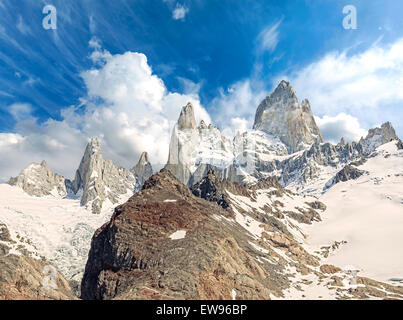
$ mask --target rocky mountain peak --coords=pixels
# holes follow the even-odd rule
[[[289,82],[283,80],[271,94],[263,100],[257,109],[253,129],[261,131],[280,139],[286,146],[290,154],[300,150],[305,149],[316,142],[323,142],[323,138],[313,116],[308,99],[303,100],[300,105],[295,91],[292,87]]]
[[[379,127],[373,128],[369,130],[367,135],[365,139],[359,140],[363,146],[365,151],[370,152],[374,150],[379,146],[383,144],[387,143],[393,140],[399,140],[399,139],[394,128],[390,122],[386,122]]]
[[[270,96],[274,99],[289,99],[294,101],[298,104],[298,99],[296,93],[294,89],[288,81],[282,80],[271,95]]]
[[[152,176],[153,172],[152,166],[148,158],[148,154],[147,152],[143,152],[140,157],[139,161],[138,162],[130,171],[137,177],[138,183],[141,187],[144,183],[147,180]]]
[[[138,164],[141,165],[147,165],[145,164],[149,163],[148,157],[148,153],[147,152],[143,152],[140,157]]]
[[[207,126],[205,122],[203,121],[205,120],[201,120],[198,128],[201,129],[207,129]]]
[[[93,213],[99,214],[102,209],[103,202],[108,199],[113,203],[117,203],[120,196],[134,191],[136,184],[136,179],[132,173],[123,168],[117,168],[112,161],[104,160],[101,150],[100,144],[98,138],[92,138],[88,143],[73,182],[70,183],[72,192],[76,194],[82,189],[81,205],[86,206],[91,206]]]
[[[371,129],[370,129],[366,138],[366,139],[370,139],[377,135],[381,137],[383,142],[386,143],[393,140],[397,140],[399,139],[394,128],[392,124],[388,121],[388,122],[383,123],[379,129],[379,127]]]
[[[101,149],[99,140],[97,139],[99,138],[91,138],[87,146],[86,153],[88,153],[91,155],[97,154],[101,153]]]
[[[187,105],[182,108],[178,121],[178,127],[180,130],[189,129],[195,129],[196,127],[196,122],[195,118],[193,105],[189,102]]]
[[[22,188],[24,191],[30,195],[40,197],[50,195],[59,196],[63,197],[67,195],[65,184],[65,179],[57,174],[53,173],[46,162],[47,161],[42,161],[41,164],[33,163],[23,170],[20,173],[17,177],[10,178],[8,184]]]

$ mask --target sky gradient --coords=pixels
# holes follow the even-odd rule
[[[391,120],[399,136],[403,137],[403,20],[401,16],[403,2],[390,0],[337,1],[331,0],[278,1],[204,0],[186,1],[166,0],[66,1],[0,0],[0,151],[4,156],[0,161],[0,181],[14,174],[31,162],[46,159],[54,170],[71,177],[77,167],[86,142],[92,136],[100,137],[105,156],[126,167],[133,166],[142,151],[149,151],[152,162],[163,163],[166,157],[170,131],[182,105],[189,100],[196,105],[197,117],[216,124],[229,135],[251,127],[258,103],[283,79],[289,80],[294,87],[300,100],[308,98],[326,141],[335,142],[343,136],[349,141],[359,139],[370,128]],[[44,30],[42,9],[47,3],[57,8],[57,30]],[[343,7],[352,4],[357,8],[357,30],[343,29]]]

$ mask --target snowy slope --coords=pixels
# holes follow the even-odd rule
[[[81,281],[90,246],[91,239],[96,229],[109,220],[115,206],[106,202],[101,214],[97,215],[81,206],[79,199],[64,199],[52,196],[40,197],[29,196],[20,188],[0,183],[0,221],[6,224],[14,239],[20,244],[24,245],[26,249],[33,253],[33,257],[44,257],[63,273],[67,280]],[[131,194],[127,194],[120,199],[120,203],[125,202]]]
[[[396,141],[392,141],[377,148],[377,155],[368,159],[366,163],[357,168],[370,172],[356,180],[338,183],[318,199],[327,205],[327,209],[322,216],[323,221],[309,226],[305,226],[305,233],[309,235],[307,245],[318,250],[323,246],[328,246],[337,241],[348,241],[338,249],[330,252],[327,262],[339,266],[352,265],[361,270],[360,274],[382,281],[386,281],[392,278],[403,278],[403,234],[402,230],[403,224],[403,150],[397,150]]]

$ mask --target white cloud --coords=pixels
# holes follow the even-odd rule
[[[262,30],[258,37],[259,45],[260,45],[260,49],[264,51],[269,51],[273,52],[277,46],[279,41],[279,31],[278,29],[282,21],[281,19],[280,21],[279,21],[273,25],[271,25]]]
[[[183,20],[188,12],[190,10],[177,2],[176,8],[172,11],[172,15],[173,19],[178,20]]]
[[[20,121],[31,117],[32,110],[32,106],[30,104],[22,103],[15,103],[8,107],[8,112],[13,116],[15,120]]]
[[[364,129],[360,126],[358,119],[347,114],[343,113],[339,113],[339,114],[333,117],[325,116],[323,118],[315,117],[315,120],[325,140],[325,141],[337,144],[343,136],[345,142],[358,141],[361,137],[365,137],[368,131]]]
[[[225,91],[221,90],[220,95],[214,99],[210,103],[215,122],[223,131],[226,136],[233,136],[239,131],[245,131],[245,128],[250,129],[253,125],[255,114],[257,107],[267,94],[262,83],[250,80],[244,80],[236,83]]]
[[[368,113],[373,109],[379,108],[384,104],[401,104],[403,100],[403,38],[381,49],[378,43],[361,53],[350,55],[346,51],[340,52],[331,52],[315,62],[287,77],[282,76],[278,78],[288,78],[296,90],[298,94],[309,99],[314,110],[319,114],[336,114],[342,112],[358,114],[364,110]]]
[[[15,113],[19,118],[15,128],[16,134],[11,136],[2,134],[0,138],[0,151],[2,155],[0,170],[0,179],[16,174],[32,161],[38,162],[45,159],[54,170],[68,177],[72,177],[83,153],[85,145],[90,137],[99,137],[105,158],[111,159],[117,164],[128,168],[134,165],[143,151],[149,151],[151,161],[155,164],[165,164],[168,157],[170,134],[172,127],[177,120],[182,106],[190,101],[194,104],[197,121],[202,119],[208,123],[212,121],[200,103],[198,93],[183,94],[168,92],[162,80],[153,74],[144,54],[132,52],[113,55],[92,43],[93,48],[99,53],[94,61],[98,63],[95,68],[81,73],[88,91],[88,96],[82,98],[82,104],[63,109],[61,113],[62,121],[50,120],[40,124],[34,118],[22,117],[23,107],[14,107]]]

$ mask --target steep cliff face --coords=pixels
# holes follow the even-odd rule
[[[183,108],[177,123],[174,128],[171,139],[169,157],[166,167],[183,183],[190,186],[196,183],[206,176],[209,170],[213,169],[217,177],[241,183],[248,182],[252,180],[257,180],[253,177],[260,177],[257,166],[258,160],[257,156],[266,157],[271,157],[277,155],[283,155],[287,154],[287,150],[285,146],[278,138],[270,136],[263,132],[259,131],[249,131],[235,136],[233,140],[225,137],[217,127],[213,125],[207,125],[202,121],[198,127],[194,127],[188,124],[194,123],[193,107],[189,104]]]
[[[111,160],[104,160],[98,139],[91,139],[87,146],[79,167],[76,173],[74,181],[71,182],[71,191],[76,194],[82,191],[81,201],[81,205],[91,207],[93,213],[98,214],[101,212],[104,201],[108,200],[112,203],[118,203],[120,196],[134,191],[137,182],[133,174],[124,168],[117,168]]]
[[[258,108],[255,117],[254,129],[263,131],[268,134],[279,138],[287,147],[290,154],[300,150],[305,149],[316,142],[323,143],[323,138],[316,124],[311,111],[310,105],[308,100],[304,100],[300,105],[295,91],[288,82],[282,81],[271,95],[265,98]]]
[[[228,168],[233,162],[233,148],[232,141],[228,139],[222,134],[218,128],[212,125],[207,126],[202,122],[196,127],[193,107],[189,102],[182,110],[177,123],[173,130],[170,145],[169,156],[166,168],[170,170],[177,178],[185,184],[191,185],[196,181],[198,177],[202,177],[206,174],[210,167],[215,167],[221,172],[232,176],[236,178],[232,172]]]
[[[182,108],[179,119],[178,120],[178,129],[181,130],[192,129],[196,129],[196,124],[193,105],[189,102],[187,105]]]
[[[149,179],[152,176],[153,172],[152,166],[150,162],[149,161],[147,152],[143,152],[141,155],[139,160],[137,164],[130,170],[137,179],[137,181],[139,185],[139,187],[142,187],[145,181]]]
[[[45,161],[41,161],[43,162],[40,164],[33,163],[23,170],[21,172],[18,176],[9,180],[8,184],[22,188],[24,191],[30,195],[39,197],[44,196],[51,195],[63,197],[66,195],[66,191],[65,180],[63,177],[53,173]]]

